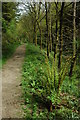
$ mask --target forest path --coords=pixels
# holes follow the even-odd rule
[[[22,65],[24,60],[26,47],[25,45],[22,45],[18,47],[13,55],[6,63],[3,67],[2,72],[2,118],[22,118],[23,116],[23,112],[21,106],[22,101],[21,97],[22,93],[20,84],[21,82],[21,73]]]

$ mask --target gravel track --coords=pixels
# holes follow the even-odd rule
[[[24,60],[25,53],[26,47],[25,45],[22,45],[18,47],[12,57],[9,59],[8,60],[4,66],[3,65],[2,72],[2,118],[23,118],[23,114],[24,114],[22,109],[21,106],[22,102],[23,104],[23,100],[21,98],[22,92],[20,84],[21,82],[21,71]]]

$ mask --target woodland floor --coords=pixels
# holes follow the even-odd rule
[[[23,61],[24,63],[25,52],[26,48],[25,45],[22,45],[18,47],[15,52],[11,58],[7,60],[6,64],[3,66],[2,71],[2,118],[22,118],[24,113],[23,112],[21,106],[21,105],[23,102],[22,98],[21,97],[22,93],[20,83],[21,85],[21,74],[22,70],[21,72]]]

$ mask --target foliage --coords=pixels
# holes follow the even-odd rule
[[[73,9],[73,5],[76,5],[75,3],[62,3],[62,4],[58,2],[51,3],[43,2],[45,3],[40,2],[38,3],[32,2],[34,3],[25,3],[24,7],[27,12],[24,14],[18,19],[16,13],[17,7],[16,3],[3,3],[2,6],[3,11],[2,14],[2,33],[3,31],[2,41],[3,57],[3,61],[10,57],[14,51],[18,43],[22,43],[28,41],[32,43],[34,43],[32,44],[27,44],[26,51],[25,61],[23,67],[23,82],[22,80],[23,95],[25,102],[23,106],[24,111],[25,113],[25,117],[28,119],[51,119],[49,120],[58,119],[72,119],[79,118],[79,110],[80,106],[78,106],[79,96],[78,90],[78,86],[79,82],[78,81],[80,78],[79,76],[80,72],[79,68],[79,64],[74,67],[71,68],[72,71],[73,69],[73,75],[71,79],[68,75],[70,68],[71,67],[69,65],[71,61],[71,55],[72,55],[74,50],[73,45],[79,47],[79,43],[80,38],[79,33],[80,33],[79,28],[79,16],[80,16],[79,11],[80,4],[78,3],[75,9]],[[73,40],[76,36],[74,36],[75,34],[75,30],[76,30],[77,36],[77,42],[74,43]],[[73,22],[73,18],[74,18],[74,21],[78,21],[76,24],[69,24]],[[78,62],[79,60],[79,54],[75,56],[73,55],[74,59],[78,57]],[[71,17],[73,16],[73,15],[73,10],[77,17]],[[47,49],[48,59],[45,55]],[[46,49],[42,51],[43,46]],[[36,47],[33,45],[35,42]],[[40,48],[36,45],[40,45]],[[70,59],[65,59],[66,57]],[[76,29],[72,29],[75,27]],[[17,17],[17,22],[16,20]]]
[[[18,46],[20,44],[12,44],[14,45],[10,44],[8,45],[7,43],[6,46],[5,46],[3,51],[2,52],[3,56],[2,54],[2,66],[6,61],[7,59],[11,57],[15,50]]]
[[[73,83],[70,82],[69,77],[66,76],[63,82],[62,83],[61,87],[61,91],[58,97],[56,93],[52,87],[54,88],[55,87],[53,83],[55,81],[50,81],[50,76],[49,76],[52,70],[51,66],[51,61],[46,61],[49,62],[46,67],[45,58],[45,51],[40,51],[40,48],[37,46],[36,48],[35,46],[31,44],[27,44],[26,50],[26,54],[25,61],[23,67],[23,76],[22,85],[24,98],[25,102],[23,106],[24,111],[25,113],[25,117],[31,119],[35,119],[37,120],[38,118],[41,119],[49,119],[51,120],[57,118],[55,119],[59,119],[56,117],[59,117],[63,119],[64,120],[66,116],[66,120],[71,118],[72,120],[72,117],[75,118],[75,116],[79,118],[78,111],[79,111],[78,102],[79,94],[76,94],[76,92],[78,89],[77,84],[78,82],[75,83],[75,79],[76,75],[73,79]],[[53,109],[51,113],[47,110],[49,110],[49,99],[52,100],[53,104]],[[48,75],[48,70],[50,70]],[[58,78],[57,76],[56,81]],[[53,84],[48,83],[50,82]],[[52,59],[51,57],[50,59]],[[71,85],[71,89],[70,87]]]
[[[5,62],[13,53],[16,48],[19,44],[19,42],[17,38],[16,24],[16,21],[13,19],[9,24],[9,25],[6,29],[6,33],[3,32],[2,41],[2,58],[4,64]]]
[[[16,9],[16,3],[12,2],[13,3],[9,2],[3,2],[2,5],[2,28],[3,32],[6,32],[6,28],[9,24],[11,20],[15,18],[16,14],[17,7]]]
[[[29,25],[31,23],[29,23],[28,18],[29,17],[27,17],[23,14],[21,18],[19,20],[16,27],[17,27],[16,30],[19,41],[20,42],[25,42],[29,39],[28,36],[29,36],[28,33],[29,28],[27,29],[28,26],[30,27],[30,25]],[[27,21],[29,24],[27,25],[28,24],[25,24]],[[29,32],[30,32],[30,31],[29,30]]]
[[[2,60],[0,58],[0,68],[2,68]]]
[[[4,64],[7,59],[11,56],[16,48],[19,44],[18,36],[16,27],[17,27],[16,19],[17,5],[18,4],[11,2],[13,3],[9,2],[10,3],[3,2],[2,5],[2,64]]]

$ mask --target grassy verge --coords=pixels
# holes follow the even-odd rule
[[[2,65],[6,63],[7,59],[10,58],[15,51],[16,49],[19,45],[20,44],[8,44],[10,45],[5,45],[7,46],[3,47],[2,54]]]
[[[72,119],[77,120],[79,119],[79,106],[78,99],[79,101],[78,84],[78,79],[76,78],[76,74],[71,78],[71,81],[67,75],[66,77],[61,88],[61,93],[59,97],[56,101],[57,101],[57,107],[53,106],[53,111],[51,112],[49,112],[48,107],[49,106],[45,97],[44,99],[41,93],[45,92],[45,88],[47,87],[47,83],[45,75],[46,75],[45,55],[45,51],[40,51],[40,48],[37,46],[36,48],[35,46],[31,44],[27,44],[26,48],[26,52],[25,61],[23,67],[23,76],[22,85],[23,93],[23,97],[25,101],[23,105],[23,109],[25,113],[25,116],[23,116],[27,119],[38,120],[69,120],[67,119],[74,120]],[[54,94],[53,98],[55,96]],[[37,94],[34,94],[35,93]]]
[[[0,58],[0,69],[2,66],[2,60]]]

